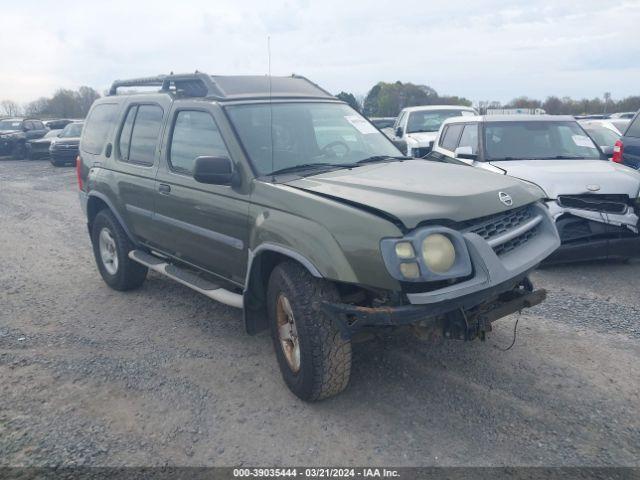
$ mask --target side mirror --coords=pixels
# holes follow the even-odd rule
[[[612,146],[606,145],[608,146],[602,146],[600,147],[604,155],[605,155],[608,157],[609,157],[613,156],[614,151],[614,147]]]
[[[402,127],[397,127],[395,131],[395,135],[396,137],[401,138],[403,135],[403,131]]]
[[[454,152],[454,156],[457,158],[473,160],[477,160],[477,154],[472,153],[472,147],[468,146],[464,146],[462,147],[457,147]]]
[[[233,178],[233,166],[231,160],[226,157],[201,156],[196,158],[194,165],[193,176],[195,180],[201,183],[219,185],[231,185]]]

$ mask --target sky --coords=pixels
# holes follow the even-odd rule
[[[484,100],[506,101],[521,95],[542,99],[550,95],[593,98],[609,91],[614,99],[640,93],[640,0],[527,1],[407,0],[400,2],[345,0],[258,0],[105,1],[74,1],[0,0],[0,98],[25,103],[42,96],[51,96],[56,89],[90,85],[102,93],[114,79],[198,70],[213,74],[266,74],[268,70],[267,37],[271,37],[271,71],[273,75],[302,74],[335,94],[343,90],[362,96],[378,81],[399,81],[430,85],[441,94],[464,96],[476,102]]]

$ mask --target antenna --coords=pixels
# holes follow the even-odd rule
[[[274,164],[274,148],[273,125],[273,120],[272,97],[272,89],[271,66],[271,49],[270,36],[267,36],[268,63],[268,71],[269,93],[269,120],[270,138],[271,172],[275,171]],[[272,177],[272,181],[275,181],[275,177]]]

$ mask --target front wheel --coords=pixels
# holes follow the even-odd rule
[[[128,257],[129,252],[135,248],[124,230],[111,211],[104,209],[97,214],[92,224],[91,236],[96,263],[103,279],[111,288],[121,291],[131,290],[139,287],[145,280],[148,269]]]
[[[339,300],[335,286],[324,280],[313,277],[299,264],[287,261],[275,267],[269,279],[268,292],[268,310],[271,333],[280,369],[284,380],[290,390],[301,399],[309,401],[316,401],[338,394],[346,388],[350,377],[351,363],[351,344],[349,340],[344,340],[335,322],[320,309],[320,303],[324,300],[335,302]]]

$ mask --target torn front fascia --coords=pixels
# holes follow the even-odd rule
[[[561,207],[554,199],[546,202],[549,211],[555,221],[562,215],[566,213],[578,217],[588,220],[627,228],[634,233],[638,235],[638,223],[640,219],[631,206],[625,214],[618,214]]]

